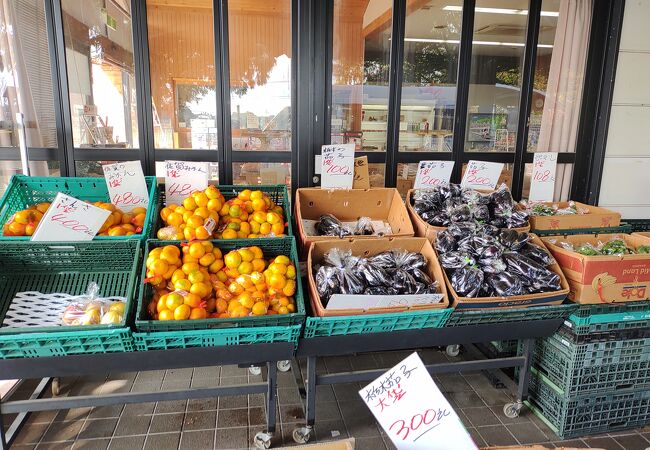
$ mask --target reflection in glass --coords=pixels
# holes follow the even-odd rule
[[[102,161],[75,161],[75,168],[77,177],[104,177],[103,168],[102,166],[106,164],[112,164],[121,161],[112,161],[104,160]]]
[[[378,187],[385,187],[385,163],[369,163],[368,166],[370,186],[371,188]]]
[[[185,0],[181,2],[169,2],[157,0],[147,0],[147,26],[148,30],[154,140],[155,148],[192,149],[216,149],[217,145],[215,68],[214,61],[214,39],[212,2],[201,0]]]
[[[24,114],[26,141],[28,147],[53,148],[57,147],[57,136],[52,89],[51,64],[48,48],[48,43],[43,0],[13,0],[0,3],[0,65],[2,73],[0,87],[0,147],[19,147],[16,113]]]
[[[418,163],[399,163],[397,166],[397,177],[396,188],[404,198],[409,190],[413,188],[418,166]]]
[[[236,151],[260,150],[279,151],[291,151],[291,0],[269,0],[254,2],[247,0],[229,0],[228,5],[230,88],[232,139],[232,148]]]
[[[15,175],[22,174],[22,168],[21,161],[12,161],[0,160],[0,197],[4,193],[12,176]],[[30,172],[31,176],[60,176],[60,165],[58,161],[30,161],[29,164]]]
[[[165,182],[166,173],[165,162],[163,161],[155,161],[155,172],[158,182],[163,183]],[[208,179],[211,181],[215,181],[218,185],[219,177],[218,166],[218,162],[209,162],[208,167]]]
[[[515,148],[523,57],[525,48],[527,20],[527,14],[494,13],[495,2],[491,0],[477,0],[474,26],[465,147],[465,151],[488,151],[513,152]],[[511,0],[507,2],[499,2],[498,6],[507,5],[508,10],[528,10],[528,0]]]
[[[455,108],[458,58],[462,17],[462,1],[448,1],[443,3],[431,2],[420,3],[418,8],[409,8],[407,12],[405,33],[403,77],[401,100],[399,146],[399,151],[451,151],[453,140],[453,127]],[[456,5],[459,9],[449,9]]]
[[[236,162],[232,164],[233,176],[233,183],[236,185],[265,185],[286,184],[289,189],[291,185],[291,163],[268,163],[246,162]]]
[[[386,151],[386,135],[388,108],[388,91],[392,13],[392,3],[381,0],[372,0],[359,2],[346,0],[334,0],[332,88],[331,143],[355,143],[357,151]]]
[[[95,0],[83,1],[61,0],[66,56],[74,146],[83,147],[133,148],[138,146],[137,112],[130,2]]]

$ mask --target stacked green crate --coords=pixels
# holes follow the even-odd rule
[[[529,403],[532,410],[560,436],[565,439],[592,434],[617,431],[650,423],[650,331],[648,320],[650,316],[650,302],[631,303],[610,305],[584,305],[568,317],[564,325],[555,335],[538,341],[534,351]]]

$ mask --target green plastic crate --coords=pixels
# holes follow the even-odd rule
[[[31,205],[43,202],[52,202],[59,192],[72,196],[81,200],[110,202],[108,191],[104,178],[94,177],[32,177],[21,175],[14,175],[11,180],[0,202],[0,224],[5,224],[14,213]],[[144,177],[149,193],[149,204],[142,233],[129,236],[96,236],[93,241],[118,241],[128,239],[136,239],[145,240],[150,237],[157,214],[157,186],[155,176]],[[0,241],[30,241],[30,236],[7,237],[0,235]]]
[[[506,341],[491,341],[492,346],[496,352],[497,356],[501,357],[512,356],[518,354],[518,346],[519,340],[508,340]]]
[[[532,375],[530,380],[529,397],[526,403],[539,418],[543,421],[558,435],[564,439],[572,438],[586,435],[620,431],[645,425],[650,424],[650,390],[646,390],[619,392],[612,392],[582,396],[571,398],[566,398],[541,377]]]
[[[253,186],[239,185],[215,185],[224,196],[226,201],[237,196],[238,193],[246,189],[255,190],[259,190],[267,194],[272,201],[283,208],[285,223],[285,235],[294,237],[291,212],[291,206],[286,185],[257,185]],[[165,183],[159,185],[160,193],[158,203],[158,211],[161,210],[165,201]],[[153,238],[159,229],[166,226],[158,214],[155,221],[156,224]]]
[[[135,327],[138,332],[146,332],[203,330],[211,328],[253,327],[264,326],[286,326],[304,323],[305,309],[302,283],[300,283],[300,271],[298,262],[296,242],[292,236],[282,238],[265,238],[242,240],[212,240],[214,246],[221,249],[224,255],[229,251],[249,246],[258,246],[263,250],[265,258],[283,255],[289,256],[296,267],[296,292],[294,296],[297,312],[283,315],[255,316],[240,318],[212,318],[196,320],[172,321],[165,321],[151,320],[146,309],[153,290],[150,284],[144,284],[139,290]],[[178,245],[183,241],[172,241],[150,240],[146,242],[146,249],[142,267],[142,280],[146,277],[146,269],[145,262],[151,249],[167,245]]]
[[[537,306],[525,308],[509,308],[474,310],[460,310],[456,309],[451,315],[446,325],[449,327],[482,324],[509,322],[518,322],[539,320],[565,318],[579,306],[573,303],[566,303],[559,305]]]
[[[287,326],[247,327],[231,328],[214,328],[199,330],[194,330],[159,332],[142,333],[134,332],[133,336],[137,351],[198,347],[208,347],[265,343],[286,342],[293,343],[296,347],[302,324]]]
[[[631,232],[650,232],[650,219],[625,219],[623,223],[631,228]]]
[[[564,325],[577,335],[628,330],[647,327],[650,319],[650,302],[636,302],[620,303],[608,305],[582,305],[568,317]]]
[[[590,228],[568,229],[542,230],[537,230],[531,229],[531,232],[539,236],[560,236],[584,234],[601,234],[630,233],[632,229],[631,225],[622,224],[617,227],[604,227]]]
[[[360,334],[431,328],[439,328],[444,326],[452,312],[454,308],[432,309],[383,314],[373,314],[353,316],[307,317],[303,337],[308,338],[327,336]]]
[[[119,241],[34,243],[26,242],[3,242],[0,246],[0,285],[4,286],[0,293],[0,324],[4,319],[16,292],[35,291],[43,293],[66,293],[78,296],[86,291],[89,283],[93,281],[99,285],[100,296],[119,296],[127,298],[125,319],[119,324],[83,326],[35,326],[18,328],[0,327],[0,358],[54,356],[84,353],[104,353],[110,351],[133,351],[130,329],[126,325],[132,309],[141,245],[140,240],[123,240]]]

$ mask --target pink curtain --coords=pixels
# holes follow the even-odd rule
[[[593,0],[561,0],[546,93],[537,151],[543,152],[575,152],[576,141],[581,104],[583,83],[586,64],[593,4]],[[556,175],[555,200],[566,199],[569,193],[572,171],[570,167],[558,165]]]

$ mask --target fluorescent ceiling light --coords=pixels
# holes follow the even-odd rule
[[[472,44],[475,45],[496,46],[519,47],[523,47],[526,45],[523,43],[511,43],[507,42],[485,41],[473,41]],[[407,42],[439,43],[458,44],[461,42],[457,40],[431,39],[423,38],[405,38],[404,41]],[[545,44],[538,44],[538,48],[553,48],[553,45]]]
[[[474,12],[487,13],[497,14],[520,15],[528,15],[528,10],[515,9],[495,8],[480,7],[476,7]],[[462,6],[447,5],[441,9],[448,11],[462,11]],[[558,17],[560,12],[549,11],[541,11],[541,16],[552,17]]]

